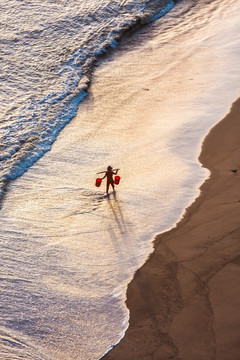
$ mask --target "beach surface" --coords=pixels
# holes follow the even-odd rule
[[[240,98],[232,106],[230,113],[210,131],[204,141],[199,159],[203,167],[209,169],[211,174],[201,187],[201,194],[186,211],[181,221],[171,230],[157,236],[154,242],[154,251],[146,262],[137,272],[128,287],[126,304],[130,311],[129,327],[124,338],[102,359],[111,360],[139,359],[150,360],[162,360],[171,359],[198,360],[202,359],[235,360],[239,359],[240,347],[240,229],[239,219],[240,215],[240,196],[239,192],[240,172],[239,146],[240,142]]]
[[[68,112],[63,111],[62,123],[76,115],[57,137],[60,127],[53,126],[48,135],[58,138],[40,160],[40,151],[31,155],[31,141],[44,135],[46,118],[39,115],[38,109],[52,109],[46,116],[51,123],[64,106],[61,94],[57,103],[53,92],[43,92],[49,101],[34,103],[29,108],[27,100],[21,103],[27,111],[16,122],[14,127],[4,120],[3,126],[12,136],[3,136],[5,149],[1,151],[8,173],[20,175],[13,163],[21,165],[19,155],[21,151],[38,161],[25,172],[10,183],[2,201],[0,222],[1,282],[0,359],[53,360],[98,360],[127,335],[109,356],[120,349],[119,359],[201,359],[217,358],[211,351],[215,346],[213,331],[225,341],[234,337],[225,336],[227,327],[221,308],[227,301],[228,309],[233,307],[225,295],[216,298],[215,293],[220,291],[214,282],[209,296],[210,285],[220,276],[236,291],[225,272],[228,265],[210,281],[205,275],[222,265],[221,248],[223,242],[217,242],[219,236],[225,233],[221,228],[203,232],[198,224],[197,206],[191,210],[191,222],[185,217],[186,225],[156,240],[156,251],[142,271],[138,271],[127,295],[131,318],[128,332],[129,311],[125,304],[127,287],[137,270],[141,268],[153,251],[153,240],[157,234],[163,234],[176,226],[189,206],[200,194],[200,187],[210,174],[207,161],[203,168],[198,160],[204,138],[211,128],[227,115],[233,101],[239,96],[240,72],[240,7],[232,0],[200,0],[193,6],[192,1],[185,0],[180,2],[165,16],[122,38],[117,49],[109,53],[96,64],[87,97],[79,104],[80,97],[71,103]],[[97,173],[103,171],[109,164],[120,169],[121,183],[107,198],[105,180],[100,188],[95,187]],[[239,167],[238,160],[227,154],[221,139],[216,153],[227,155],[228,163],[221,162],[220,178],[238,183],[239,175],[230,170]],[[63,70],[64,84],[75,84],[80,53],[73,52],[73,60]],[[233,200],[216,200],[226,222],[225,207],[235,206],[237,212],[240,205],[235,195]],[[60,52],[54,50],[55,38],[49,38],[49,60],[62,62]],[[224,327],[224,337],[215,327],[222,329],[213,319],[209,300],[218,310],[217,314]],[[76,28],[68,16],[77,16],[76,4],[71,0],[64,19]],[[60,13],[58,9],[49,23],[49,31],[55,29]],[[66,42],[68,38],[63,29],[67,30],[63,21],[56,35]],[[12,49],[16,57],[16,37],[12,30],[5,39],[11,39]],[[23,39],[42,33],[35,33],[31,25],[29,35],[24,24],[22,31]],[[33,58],[32,68],[40,71],[45,79],[40,62]],[[239,314],[229,311],[230,329]],[[212,260],[211,251],[220,254],[220,265]],[[232,260],[230,249],[234,246],[229,244],[225,262]],[[31,80],[39,82],[38,72],[33,72]],[[18,63],[25,64],[24,71],[30,74],[28,61]],[[28,112],[33,114],[33,121],[25,122]],[[39,116],[41,120],[36,132],[35,121]],[[26,40],[25,53],[29,55],[29,44]],[[40,11],[39,15],[44,21],[46,11]],[[8,55],[10,70],[12,61],[11,51]],[[26,130],[31,140],[24,142]],[[225,360],[231,358],[219,349]],[[215,304],[214,298],[221,299],[222,304]],[[232,125],[229,120],[224,135]],[[187,348],[189,343],[198,355]],[[211,269],[205,269],[206,263],[211,263]],[[23,24],[27,16],[22,12]],[[45,47],[44,40],[39,55]],[[39,44],[38,39],[34,38],[34,44]],[[235,128],[234,135],[240,134]]]

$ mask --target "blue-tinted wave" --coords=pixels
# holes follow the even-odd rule
[[[0,158],[1,162],[0,183],[0,196],[9,180],[19,176],[48,150],[62,128],[75,116],[79,104],[87,94],[94,66],[99,56],[107,52],[109,48],[115,48],[122,35],[139,24],[144,24],[166,14],[174,5],[174,1],[170,0],[123,1],[89,0],[82,2],[73,0],[69,1],[46,0],[41,3],[37,1],[21,2],[14,0],[2,6],[1,13],[3,28],[0,37],[3,51],[2,56],[3,66],[0,75],[3,88],[0,125]]]

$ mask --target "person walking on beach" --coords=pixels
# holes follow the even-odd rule
[[[105,177],[101,178],[103,180],[106,176],[107,178],[106,190],[107,194],[108,194],[110,183],[113,189],[114,192],[114,184],[113,175],[116,175],[118,173],[118,169],[117,168],[115,172],[114,172],[112,167],[110,166],[108,166],[104,176]]]

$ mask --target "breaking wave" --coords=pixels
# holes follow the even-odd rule
[[[0,37],[3,49],[2,56],[3,65],[0,76],[3,87],[3,100],[0,109],[1,116],[0,123],[0,197],[2,196],[9,180],[13,179],[20,175],[46,152],[50,149],[52,144],[63,127],[75,116],[79,103],[86,97],[94,66],[98,58],[112,48],[116,47],[122,35],[140,24],[145,24],[165,14],[174,7],[175,2],[171,0],[122,1],[96,0],[90,0],[82,2],[60,0],[46,0],[42,2],[34,1],[23,3],[15,0],[2,6],[1,13],[3,28]]]

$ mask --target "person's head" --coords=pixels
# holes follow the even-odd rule
[[[111,165],[110,167],[109,165],[107,168],[107,171],[111,171],[112,169]]]

